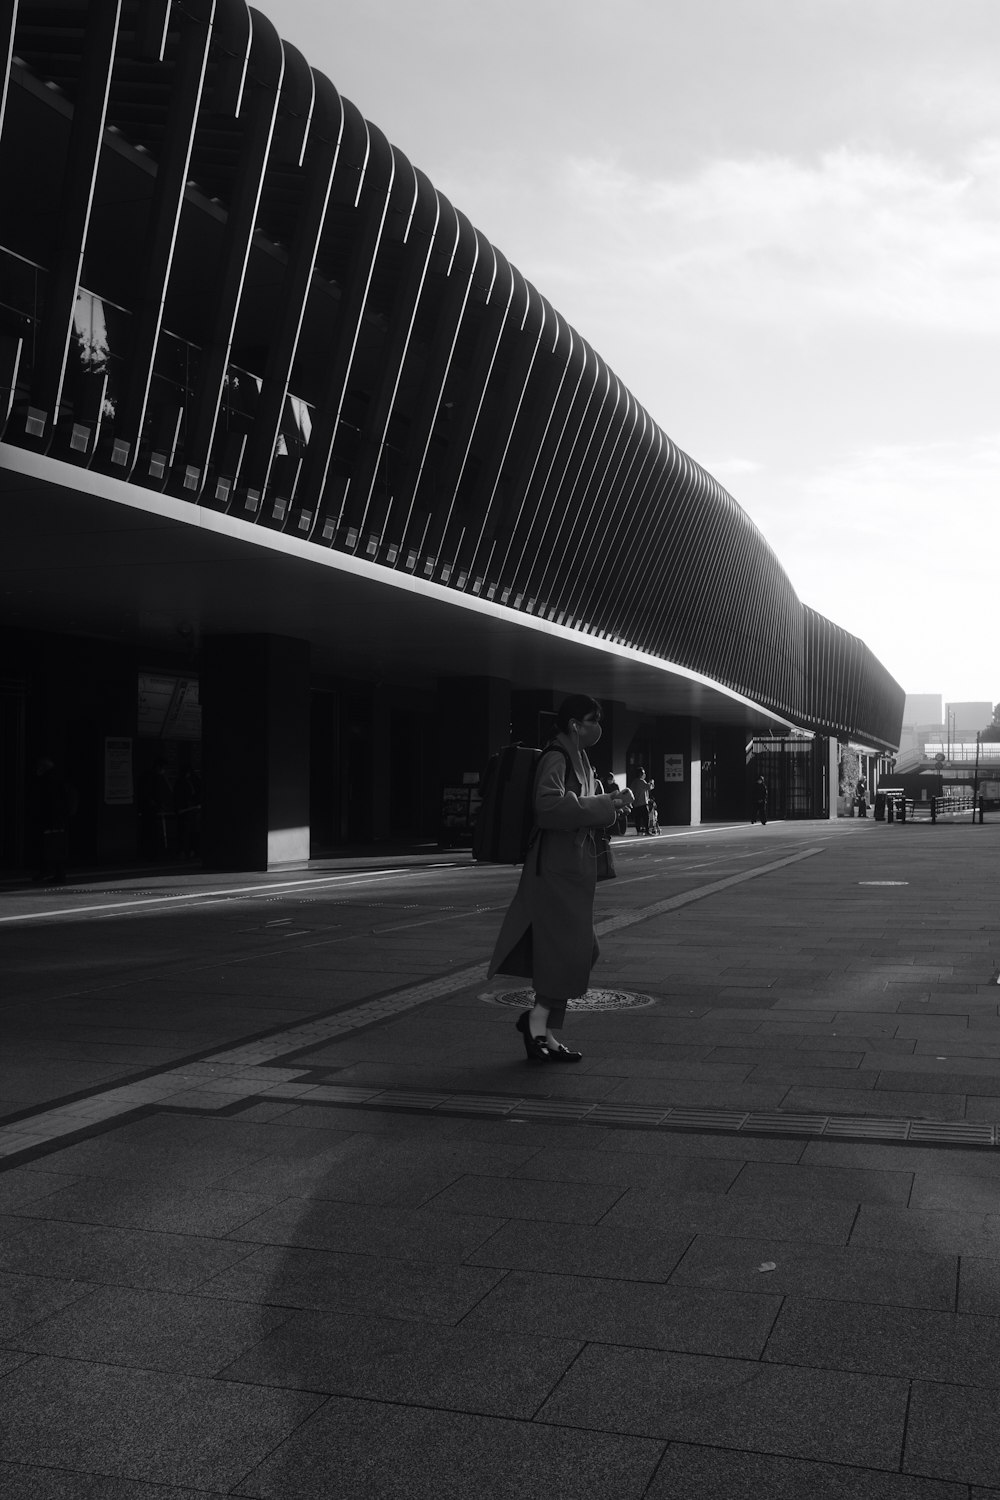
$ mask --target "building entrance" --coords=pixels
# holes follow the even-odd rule
[[[822,738],[784,737],[751,739],[746,750],[746,807],[749,814],[754,805],[754,785],[762,775],[768,790],[768,818],[782,820],[821,818],[829,815],[830,801],[827,740]]]

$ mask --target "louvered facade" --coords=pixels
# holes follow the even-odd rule
[[[329,553],[331,601],[342,577],[401,585],[385,598],[419,595],[455,605],[455,630],[474,617],[535,630],[533,640],[584,646],[715,692],[715,701],[747,706],[749,728],[782,724],[892,749],[898,741],[904,693],[862,643],[802,605],[766,541],[727,492],[669,438],[586,341],[394,145],[243,0],[78,0],[61,3],[8,3],[0,165],[0,413],[6,466],[73,489],[71,469],[87,471],[80,490],[134,506],[155,495],[173,523],[300,558]]]

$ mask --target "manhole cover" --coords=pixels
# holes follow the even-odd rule
[[[608,1011],[646,1007],[656,1003],[656,997],[647,994],[605,989],[590,989],[584,996],[570,1001],[568,1006],[572,1012],[591,1011]],[[530,1007],[534,1002],[534,992],[528,989],[482,993],[479,998],[489,1003],[514,1007]]]

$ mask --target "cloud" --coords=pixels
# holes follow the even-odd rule
[[[638,174],[615,158],[574,158],[550,165],[547,244],[531,269],[544,285],[591,292],[603,283],[614,299],[637,294],[654,318],[685,307],[703,324],[707,317],[807,330],[859,322],[984,334],[1000,330],[1000,140],[983,140],[967,150],[958,166],[947,169],[910,154],[839,147],[810,160],[764,154],[707,161],[698,172],[659,178]]]
[[[995,654],[997,561],[1000,556],[1000,434],[987,434],[968,442],[941,441],[902,445],[871,445],[815,471],[781,477],[768,472],[756,494],[751,476],[738,497],[778,555],[801,599],[863,639],[908,691],[927,683],[951,699],[1000,699],[1000,673]]]
[[[710,459],[701,460],[702,467],[706,468],[717,480],[729,482],[762,472],[763,465],[756,460],[738,457],[733,457],[714,461]]]

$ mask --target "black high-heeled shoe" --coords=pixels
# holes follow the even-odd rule
[[[527,1059],[531,1061],[546,1063],[553,1059],[545,1037],[536,1037],[531,1034],[529,1026],[529,1012],[524,1010],[515,1023],[516,1028],[521,1034],[524,1042]]]

